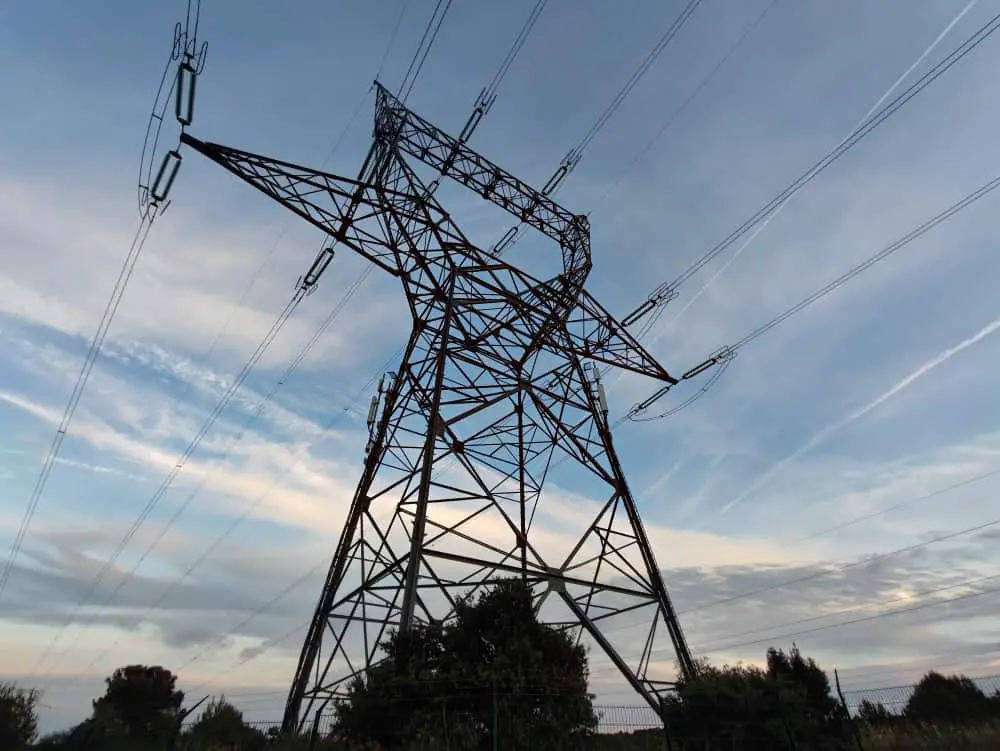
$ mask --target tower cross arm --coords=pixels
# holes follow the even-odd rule
[[[385,200],[412,200],[413,196],[395,196],[391,190],[363,181],[342,177],[311,168],[214,143],[202,141],[184,132],[181,141],[295,213],[339,242],[349,247],[389,273],[398,276],[402,273],[402,259],[380,230],[379,223],[371,220],[381,214]]]
[[[409,109],[376,81],[377,97],[375,124],[375,138],[394,147],[464,185],[513,215],[517,220],[537,229],[558,243],[562,249],[563,275],[571,279],[574,287],[582,286],[591,268],[591,256],[589,222],[586,216],[574,214],[554,201],[551,197],[531,186],[479,154],[462,141],[450,135]]]
[[[577,304],[565,324],[574,350],[579,357],[600,362],[652,378],[670,385],[676,384],[679,380],[670,374],[649,352],[645,350],[635,337],[619,322],[586,290],[581,290]]]

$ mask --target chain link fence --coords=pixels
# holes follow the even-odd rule
[[[706,707],[701,720],[670,723],[665,729],[658,713],[646,705],[595,705],[596,724],[592,736],[564,740],[555,746],[520,736],[512,729],[525,720],[510,705],[490,720],[494,726],[484,734],[492,739],[484,746],[466,742],[445,704],[438,726],[442,732],[422,745],[415,743],[411,748],[477,748],[531,749],[560,748],[596,751],[764,751],[787,749],[791,751],[942,751],[1000,751],[1000,676],[968,679],[987,701],[985,714],[978,715],[960,707],[953,721],[926,722],[907,714],[915,685],[899,686],[843,692],[841,719],[804,722],[802,717],[788,715],[779,702],[769,706],[730,704]],[[334,740],[335,717],[331,714],[322,717],[314,734],[300,740],[303,749],[330,750],[351,748]],[[260,734],[277,740],[278,722],[251,723]]]
[[[660,744],[648,748],[661,748],[664,734],[662,721],[657,713],[648,705],[600,705],[593,708],[598,721],[595,730],[597,735],[626,735],[653,736]],[[243,721],[247,727],[265,736],[272,737],[279,735],[281,721]],[[316,735],[321,738],[328,737],[334,733],[336,720],[335,714],[329,713],[322,716],[316,726]],[[510,724],[504,722],[502,710],[497,719],[499,724]],[[614,748],[614,746],[600,746],[600,748]],[[447,709],[443,718],[447,720]]]
[[[860,714],[863,708],[870,706],[876,709],[880,706],[893,715],[903,715],[915,689],[915,685],[905,685],[850,691],[844,691],[844,699],[847,707],[853,716]],[[968,679],[988,697],[992,697],[1000,694],[1000,675]]]
[[[114,739],[95,732],[38,747],[55,750],[122,751],[420,751],[527,751],[531,750],[602,751],[919,751],[1000,751],[1000,676],[963,680],[967,696],[933,696],[938,718],[928,722],[926,711],[917,712],[913,700],[916,686],[899,686],[846,692],[825,716],[810,715],[777,696],[741,698],[731,694],[686,698],[685,703],[665,704],[667,728],[650,705],[594,705],[592,714],[574,714],[570,720],[559,711],[577,711],[553,695],[522,697],[497,693],[484,704],[470,704],[457,695],[435,696],[430,707],[409,702],[381,703],[363,720],[370,729],[395,729],[379,744],[353,744],[339,736],[334,713],[325,714],[302,734],[290,737],[280,734],[280,721],[236,720],[236,724],[200,732],[196,722],[185,723],[185,727],[143,738]]]
[[[953,686],[950,692],[925,691],[922,697],[914,701],[916,684],[844,692],[844,704],[857,731],[863,751],[982,751],[1000,750],[1000,675],[976,678],[962,678],[957,691]]]

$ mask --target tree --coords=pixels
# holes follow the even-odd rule
[[[264,735],[244,723],[242,712],[223,697],[211,700],[190,730],[189,735],[199,746],[208,748],[229,744],[245,749],[264,746]]]
[[[884,725],[890,722],[895,715],[889,712],[887,708],[881,703],[874,703],[866,699],[861,702],[858,708],[858,717],[863,722],[873,726]]]
[[[122,734],[134,737],[146,737],[175,731],[184,694],[176,689],[176,678],[171,671],[159,666],[132,665],[116,669],[106,681],[105,695],[93,701],[93,720],[102,728],[103,734]]]
[[[553,749],[578,748],[582,737],[590,734],[598,723],[587,688],[587,652],[568,635],[538,622],[530,588],[518,580],[501,580],[474,601],[467,599],[457,603],[453,620],[443,625],[417,626],[394,634],[381,646],[386,657],[349,687],[348,698],[336,704],[335,736],[357,743],[376,743],[385,748],[435,748],[466,749],[492,748],[494,731],[500,748],[536,747]]]
[[[980,721],[985,719],[991,715],[990,699],[968,677],[956,675],[946,677],[931,670],[918,683],[906,706],[905,715],[908,719],[931,724],[953,724]]]
[[[35,690],[20,689],[14,683],[0,683],[0,749],[13,751],[17,749],[26,748],[34,741],[37,735],[37,705],[40,694]]]
[[[698,663],[695,675],[678,682],[677,693],[665,702],[668,730],[682,745],[686,743],[707,751],[737,748],[753,751],[788,747],[792,740],[797,747],[815,749],[838,749],[844,747],[848,731],[844,712],[829,693],[829,680],[813,659],[804,659],[796,647],[789,654],[773,649],[768,651],[766,669],[743,665],[715,667],[705,662]]]
[[[786,720],[795,736],[803,742],[820,743],[824,739],[841,739],[847,737],[847,714],[839,702],[832,696],[829,677],[812,658],[804,658],[797,646],[793,645],[787,656],[781,649],[770,648],[767,653],[767,674],[770,679],[790,688],[795,695],[794,705],[797,709],[794,714],[786,714]]]

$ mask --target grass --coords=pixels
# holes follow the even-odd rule
[[[908,725],[894,727],[870,728],[861,734],[864,751],[995,751],[1000,748],[1000,722],[965,727],[920,726]]]

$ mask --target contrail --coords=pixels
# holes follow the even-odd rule
[[[653,344],[660,340],[667,332],[707,290],[740,256],[781,212],[799,191],[797,189],[778,205],[735,252],[702,286],[684,305],[673,318],[668,321],[653,338],[649,344]],[[978,0],[972,0],[954,17],[930,44],[906,70],[882,95],[835,148],[842,146],[882,105],[923,61],[928,57],[947,35],[978,2]]]
[[[749,237],[735,252],[703,285],[659,331],[648,344],[654,344],[665,336],[667,332],[708,289],[740,256],[755,240],[799,191],[795,191],[782,201],[766,219],[758,225]],[[977,4],[979,0],[971,0],[944,28],[916,59],[879,98],[838,145],[842,145],[868,120],[914,71],[936,48],[969,11]],[[647,496],[673,474],[675,468],[656,481],[651,486],[641,493],[640,497]],[[735,500],[723,508],[722,513],[727,511],[755,491],[759,484],[755,484]],[[614,382],[610,384],[609,391],[623,378],[624,373],[619,373]],[[767,479],[773,472],[779,470],[777,466],[763,476],[762,481]]]
[[[685,462],[685,459],[680,459],[671,468],[664,473],[637,496],[637,500],[643,500],[661,487],[674,476]]]
[[[874,114],[877,110],[892,93],[936,47],[944,38],[978,2],[978,0],[971,0],[952,20],[933,41],[930,45],[916,60],[897,80],[858,123],[854,130],[861,126],[866,120]]]
[[[837,431],[862,418],[908,387],[915,381],[969,347],[975,344],[1000,329],[1000,318],[997,318],[974,335],[945,350],[921,365],[876,398],[814,434],[808,441],[791,454],[774,465],[739,496],[721,508],[719,514],[726,513],[758,490],[783,469],[824,441]]]

